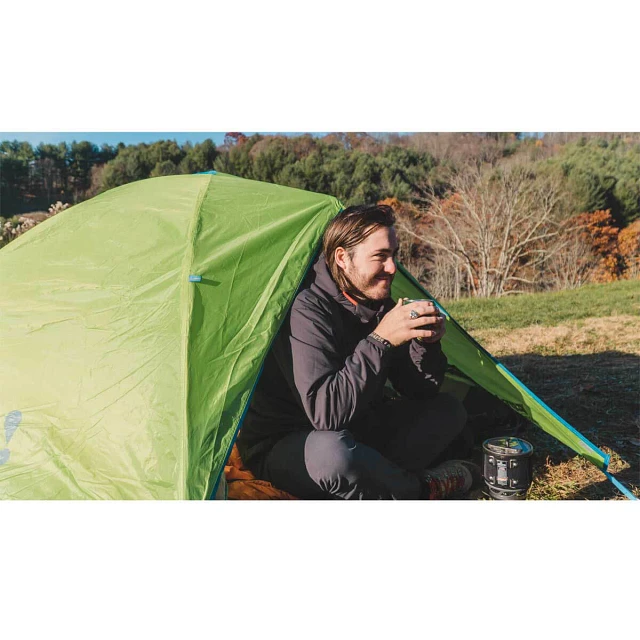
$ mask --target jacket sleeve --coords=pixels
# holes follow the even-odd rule
[[[437,394],[443,382],[447,363],[446,357],[442,351],[440,342],[423,344],[416,340],[411,340],[410,342],[395,349],[393,354],[393,358],[389,368],[389,378],[395,389],[401,394],[407,397],[417,399],[433,397]]]
[[[388,375],[388,367],[392,356],[391,349],[368,337],[358,343],[353,353],[345,359],[339,352],[340,341],[339,330],[329,313],[317,307],[295,302],[292,309],[290,319],[290,343],[293,371],[293,384],[299,395],[302,406],[313,427],[318,430],[339,430],[345,428],[349,422],[366,412]]]

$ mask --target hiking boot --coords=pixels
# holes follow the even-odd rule
[[[427,499],[453,499],[460,498],[470,491],[474,485],[479,484],[483,478],[479,467],[471,462],[463,460],[450,460],[424,472],[423,479],[425,489],[424,494]]]

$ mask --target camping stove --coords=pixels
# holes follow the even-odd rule
[[[522,439],[513,437],[497,437],[485,440],[483,444],[483,476],[491,497],[500,500],[517,500],[524,499],[532,480],[532,460],[533,446],[528,442]]]

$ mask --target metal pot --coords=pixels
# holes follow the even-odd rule
[[[533,446],[528,442],[522,439],[513,437],[497,437],[488,439],[483,442],[483,477],[491,497],[500,500],[517,500],[524,499],[532,481],[532,460]]]

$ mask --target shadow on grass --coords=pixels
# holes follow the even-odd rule
[[[610,471],[621,481],[637,490],[640,485],[640,449],[638,445],[640,422],[640,357],[627,353],[609,351],[591,354],[556,356],[543,356],[536,353],[501,357],[503,364],[551,408],[596,446],[611,454]],[[548,484],[539,493],[540,497],[551,499],[594,499],[613,498],[621,495],[602,473],[581,459],[577,460],[573,451],[534,425],[528,424],[520,434],[534,445],[534,476],[542,473]],[[554,482],[564,489],[555,491]]]

